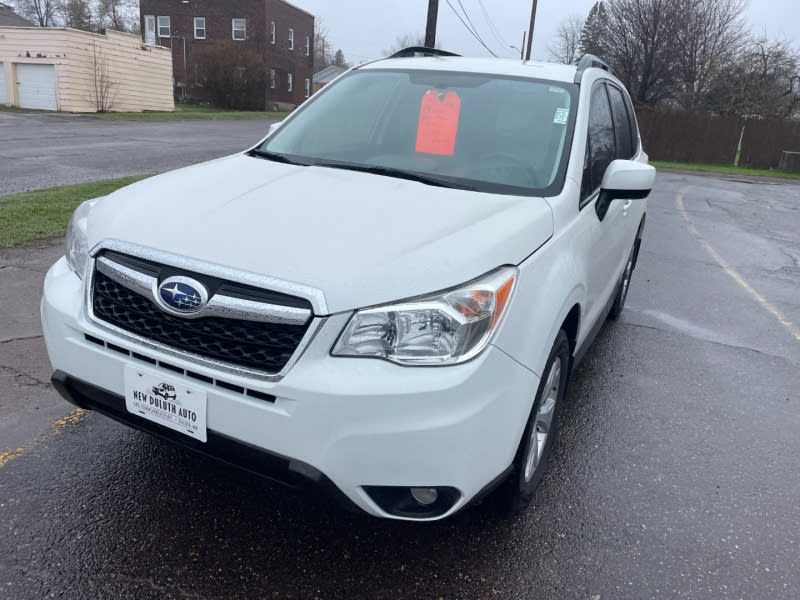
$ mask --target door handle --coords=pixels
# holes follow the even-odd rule
[[[630,207],[632,203],[632,199],[631,201],[630,199],[626,201],[623,206],[623,215],[627,215],[627,212]]]

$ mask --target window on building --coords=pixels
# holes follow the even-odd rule
[[[270,28],[271,44],[275,45],[276,41],[276,22],[272,20]]]
[[[311,80],[309,79],[305,79],[305,89],[304,87],[305,98],[309,98],[311,94]]]
[[[289,92],[293,92],[293,74],[288,74],[288,90]]]
[[[234,18],[236,19],[232,19],[232,40],[247,40],[246,31],[246,19]]]
[[[271,71],[270,69],[270,88],[275,90],[276,86],[276,72],[273,68]]]
[[[206,39],[206,21],[205,17],[194,17],[194,39]]]
[[[306,56],[310,56],[311,50],[311,37],[307,35],[306,38]]]
[[[293,29],[289,29],[289,50],[294,50],[294,31]]]
[[[167,38],[171,37],[170,16],[158,16],[158,33],[159,37]]]

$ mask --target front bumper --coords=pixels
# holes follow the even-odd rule
[[[212,368],[151,349],[142,348],[92,323],[86,316],[82,284],[61,259],[46,276],[42,310],[43,330],[57,386],[77,403],[199,451],[301,488],[312,483],[346,507],[356,507],[376,517],[411,518],[384,511],[365,490],[375,487],[446,487],[458,490],[458,499],[442,514],[417,520],[443,518],[463,508],[509,467],[517,449],[539,381],[536,375],[493,346],[472,361],[451,367],[402,367],[381,360],[331,357],[329,351],[350,314],[329,316],[310,346],[283,379],[277,382],[216,371]],[[125,411],[123,373],[126,364],[138,364],[207,389],[208,442],[204,444],[133,416]]]

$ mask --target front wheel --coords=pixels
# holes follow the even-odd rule
[[[498,497],[507,513],[514,514],[520,511],[528,505],[545,472],[552,445],[558,426],[558,418],[566,392],[570,366],[570,348],[568,339],[564,331],[559,331],[547,361],[524,433],[515,457],[510,475],[498,491]]]

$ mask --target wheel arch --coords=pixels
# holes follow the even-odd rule
[[[564,331],[566,334],[570,344],[570,353],[573,357],[576,348],[581,314],[581,308],[579,303],[575,303],[570,310],[563,322],[560,329]]]
[[[633,262],[633,267],[635,270],[637,263],[639,254],[646,220],[647,215],[646,211],[642,216],[637,232],[635,242]]]

